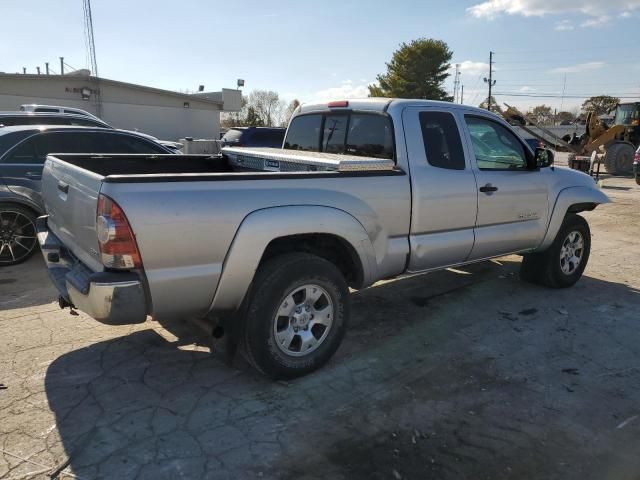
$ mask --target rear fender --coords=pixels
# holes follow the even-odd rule
[[[364,227],[351,215],[341,210],[329,207],[317,206],[288,206],[262,209],[249,214],[242,222],[235,236],[224,262],[221,275],[210,310],[214,312],[233,312],[238,310],[250,286],[266,248],[272,240],[293,235],[318,233],[336,235],[351,245],[360,260],[363,273],[363,282],[365,286],[371,284],[376,277],[376,258],[372,243]]]
[[[560,192],[556,200],[548,227],[544,238],[542,242],[535,251],[541,251],[547,249],[553,242],[558,232],[567,213],[574,213],[592,210],[598,205],[610,202],[609,198],[601,191],[594,187],[578,186],[565,188]]]

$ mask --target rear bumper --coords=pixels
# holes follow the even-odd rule
[[[145,321],[147,313],[145,293],[139,274],[131,272],[93,272],[73,256],[58,238],[47,227],[47,215],[37,219],[37,231],[38,239],[50,278],[62,297],[77,308],[100,322],[115,325],[141,323]]]

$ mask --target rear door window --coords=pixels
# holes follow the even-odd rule
[[[426,157],[429,164],[435,167],[454,170],[465,170],[465,160],[459,131],[454,118],[452,114],[445,112],[420,112],[419,117],[423,139]]]
[[[3,161],[3,163],[16,164],[33,164],[44,163],[44,159],[39,159],[34,148],[34,138],[25,141],[14,149]]]
[[[320,133],[322,121],[322,114],[311,114],[309,115],[302,115],[295,118],[291,123],[288,130],[284,147],[286,149],[310,151],[319,151],[320,141]]]

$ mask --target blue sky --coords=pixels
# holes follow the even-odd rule
[[[400,43],[424,36],[445,40],[454,52],[453,62],[462,64],[462,82],[465,86],[465,103],[479,104],[486,91],[482,78],[486,76],[489,51],[495,51],[496,99],[523,107],[542,103],[569,110],[583,101],[573,95],[612,94],[640,97],[640,65],[636,61],[640,0],[550,0],[386,1],[326,0],[322,2],[246,0],[242,2],[141,0],[93,0],[92,5],[99,72],[102,77],[174,90],[194,90],[203,83],[209,91],[234,86],[238,77],[246,80],[245,90],[268,89],[278,91],[284,99],[298,98],[305,102],[366,95],[366,84],[373,82]],[[47,61],[58,72],[60,55],[71,67],[86,68],[82,0],[1,0],[4,40],[0,45],[0,71],[19,72],[25,66],[30,74]],[[559,98],[538,98],[513,95],[555,95]]]

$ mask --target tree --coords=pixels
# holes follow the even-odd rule
[[[377,84],[369,85],[369,97],[389,97],[427,99],[453,101],[444,88],[444,82],[449,75],[450,61],[453,54],[446,43],[440,40],[422,38],[408,43],[403,42],[393,54],[391,61],[386,64],[388,72],[377,76]]]
[[[248,97],[242,96],[241,110],[237,112],[223,114],[221,121],[221,125],[227,128],[239,126],[281,126],[289,118],[285,119],[285,103],[279,99],[278,93],[273,91],[259,90],[255,90],[250,93]]]
[[[543,104],[533,107],[529,110],[528,115],[534,119],[536,123],[544,125],[548,125],[553,123],[553,111],[551,107]]]
[[[582,111],[586,113],[593,112],[598,116],[609,112],[614,109],[620,101],[620,98],[602,95],[588,98],[582,105]]]
[[[556,121],[559,122],[567,121],[569,122],[573,122],[576,120],[576,116],[574,113],[567,111],[562,111],[557,113],[556,117]]]
[[[249,105],[247,108],[246,116],[245,116],[243,125],[251,127],[262,127],[266,125],[263,120],[257,112],[253,106]]]
[[[264,126],[276,126],[281,125],[285,107],[284,102],[280,100],[278,93],[274,91],[260,90],[255,90],[248,96],[248,106],[252,108],[257,116],[260,118]]]
[[[503,113],[502,109],[493,96],[491,96],[490,99],[491,107],[490,111],[491,111],[500,115],[504,114]],[[488,96],[479,106],[479,108],[486,109],[487,109],[487,101],[489,98]]]

